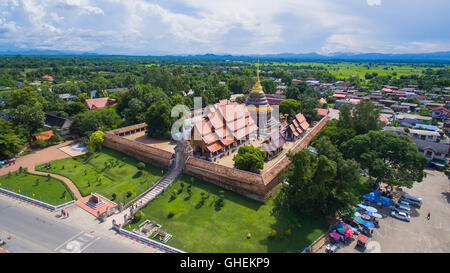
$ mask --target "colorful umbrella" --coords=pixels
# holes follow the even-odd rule
[[[377,211],[377,209],[370,206],[366,206],[365,210],[366,209],[368,211],[376,213]]]
[[[372,222],[368,221],[363,221],[363,225],[369,228],[373,228],[374,226],[374,224]]]
[[[377,213],[373,213],[373,217],[377,218],[382,219],[382,215]]]
[[[341,234],[344,234],[345,230],[344,228],[337,228],[337,232]]]
[[[331,237],[337,240],[340,240],[341,236],[341,235],[335,232],[334,232],[330,234]]]
[[[363,224],[364,220],[359,217],[354,217],[354,219],[357,223],[362,224]]]
[[[369,216],[373,216],[373,212],[366,210],[364,213]]]
[[[357,206],[361,208],[367,209],[366,208],[366,206],[362,204],[358,204]]]
[[[347,224],[343,224],[342,227],[345,229],[349,229],[350,228],[351,229],[353,227]]]
[[[352,229],[348,228],[350,229],[346,229],[344,232],[344,234],[350,237],[355,233]]]

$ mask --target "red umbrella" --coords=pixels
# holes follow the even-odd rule
[[[344,234],[350,237],[355,233],[352,229],[348,228],[350,229],[346,229],[344,232]]]
[[[359,236],[358,234],[357,241],[360,241],[365,244],[368,240],[368,237],[365,236],[361,234]]]

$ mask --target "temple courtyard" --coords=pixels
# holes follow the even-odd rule
[[[298,253],[324,233],[329,228],[324,219],[309,216],[301,217],[283,208],[277,212],[277,206],[276,197],[279,191],[264,204],[247,198],[236,193],[222,189],[214,185],[187,175],[182,175],[166,192],[158,197],[141,210],[145,215],[139,222],[128,225],[124,228],[131,230],[136,228],[147,219],[162,226],[162,228],[173,236],[166,244],[190,252],[218,252],[232,253],[243,252],[247,253],[258,252]],[[221,195],[224,201],[223,207],[216,206]],[[270,239],[269,235],[270,230],[276,230],[277,235]],[[291,229],[291,235],[286,235],[286,231]],[[174,200],[172,196],[174,192],[178,193]],[[191,194],[187,193],[189,185]]]

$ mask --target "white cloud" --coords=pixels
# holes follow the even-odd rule
[[[380,6],[381,4],[381,0],[366,0],[367,4],[370,6]]]
[[[378,52],[393,50],[401,51],[428,50],[434,48],[445,48],[450,38],[444,33],[442,42],[429,39],[425,42],[415,36],[408,39],[396,38],[403,34],[402,29],[395,30],[403,24],[388,25],[390,20],[382,20],[382,12],[387,4],[377,10],[377,14],[373,15],[374,10],[361,1],[358,6],[327,0],[306,1],[296,0],[280,0],[275,2],[267,0],[215,0],[167,0],[163,1],[145,0],[0,0],[0,48],[39,48],[125,54],[184,53],[198,54],[207,53],[226,53],[237,54],[317,51],[321,53],[327,53],[339,51]],[[381,6],[381,0],[367,0],[368,5]],[[385,29],[394,31],[390,38],[386,38]],[[388,28],[382,29],[379,24],[387,24]],[[396,15],[396,19],[404,13]]]

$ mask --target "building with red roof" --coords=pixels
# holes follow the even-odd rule
[[[329,112],[329,109],[317,108],[314,109],[317,111],[318,115],[324,117],[322,116],[327,116]]]
[[[285,131],[282,132],[283,136],[286,140],[294,141],[300,138],[307,130],[310,126],[306,119],[302,113],[298,113],[291,121],[289,125],[287,126]]]
[[[116,100],[109,98],[105,97],[103,98],[87,99],[85,102],[89,110],[99,110],[105,107],[109,106],[113,106],[117,104]]]
[[[450,118],[450,110],[449,110],[442,106],[440,106],[438,107],[432,108],[432,117],[438,119],[445,120]]]
[[[43,80],[49,81],[53,81],[54,80],[52,76],[46,75],[45,75],[41,77]]]
[[[35,140],[41,140],[43,141],[48,140],[54,135],[52,130],[48,130],[50,131],[41,132],[37,135],[35,136]]]
[[[195,123],[191,132],[191,144],[195,155],[203,156],[207,158],[213,158],[236,148],[245,143],[250,139],[250,135],[257,133],[258,128],[244,104],[231,103],[225,99],[210,107],[210,113],[205,116],[202,120]]]

